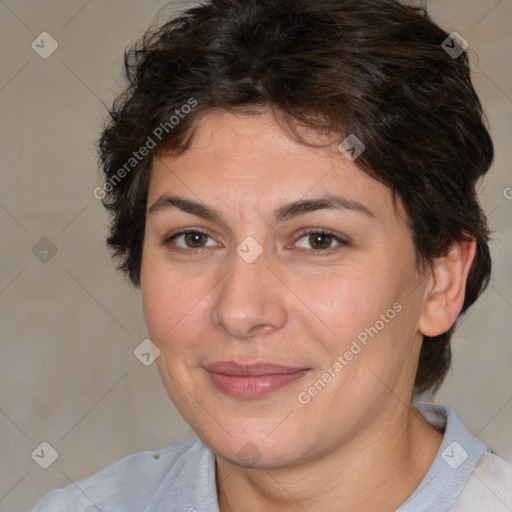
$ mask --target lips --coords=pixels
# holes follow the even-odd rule
[[[241,398],[259,398],[291,384],[297,380],[303,377],[310,372],[309,368],[278,365],[271,363],[242,364],[230,362],[217,362],[204,366],[213,384],[222,392],[229,395]]]
[[[235,376],[259,376],[273,374],[289,374],[308,369],[308,368],[282,366],[271,363],[242,364],[229,362],[217,362],[205,366],[206,369],[211,372]]]

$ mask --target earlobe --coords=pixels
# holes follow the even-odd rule
[[[423,334],[430,337],[439,335],[447,331],[455,322],[464,302],[466,283],[470,268],[475,256],[476,248],[476,243],[474,239],[470,241],[455,240],[448,254],[436,260],[434,268],[430,277],[430,281],[425,292],[423,310],[418,325],[418,330]]]

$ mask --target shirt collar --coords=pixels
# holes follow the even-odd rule
[[[439,430],[444,430],[443,440],[435,459],[421,483],[410,497],[396,512],[445,512],[450,509],[462,491],[482,455],[490,451],[486,444],[469,433],[454,411],[446,406],[416,402],[415,406],[429,423]],[[196,442],[177,460],[160,485],[144,512],[167,512],[171,511],[196,512],[219,512],[217,496],[215,454],[196,437]],[[178,481],[184,488],[175,488]]]
[[[487,445],[469,432],[452,409],[441,405],[422,403],[416,403],[416,407],[427,421],[436,428],[444,431],[443,441],[431,466],[419,486],[409,498],[396,512],[446,512],[451,508],[462,491],[481,457],[486,453],[491,451]]]

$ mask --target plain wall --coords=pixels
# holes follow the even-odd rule
[[[129,286],[111,260],[104,241],[107,231],[107,215],[92,191],[99,185],[94,144],[106,117],[105,108],[122,89],[121,67],[123,50],[143,33],[165,1],[65,1],[7,0],[0,4],[0,32],[2,40],[2,63],[0,67],[1,159],[0,217],[1,237],[0,311],[2,330],[0,368],[0,511],[26,510],[41,495],[94,473],[123,456],[138,450],[157,448],[194,435],[169,401],[154,365],[145,367],[132,352],[147,335],[141,311],[139,293]],[[493,231],[492,252],[494,268],[490,287],[461,322],[453,339],[454,365],[435,401],[453,407],[469,429],[507,459],[512,460],[512,345],[509,337],[512,326],[512,188],[510,165],[512,158],[512,68],[509,63],[512,50],[512,1],[436,0],[429,2],[430,13],[449,32],[456,30],[468,41],[474,72],[474,82],[482,100],[496,147],[495,164],[480,188],[480,199]],[[30,455],[45,440],[58,451],[58,459],[46,470],[38,466]],[[30,46],[43,31],[50,33],[60,46],[51,56],[44,60]]]

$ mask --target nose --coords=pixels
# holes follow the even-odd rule
[[[291,294],[284,284],[276,275],[276,270],[271,269],[264,251],[257,259],[249,263],[236,253],[233,258],[233,263],[220,285],[216,289],[217,293],[211,313],[211,321],[216,328],[223,330],[225,334],[231,338],[247,339],[279,329],[285,325],[287,320],[287,301],[291,299]]]

